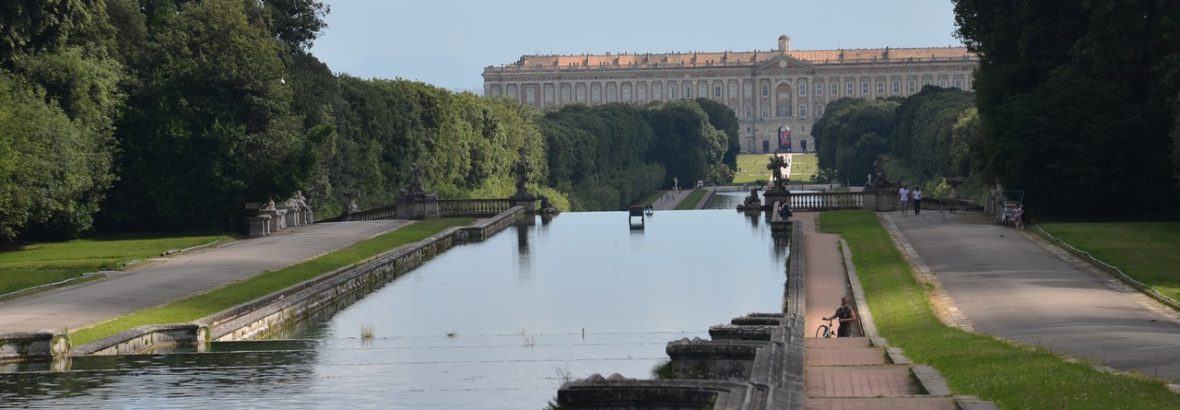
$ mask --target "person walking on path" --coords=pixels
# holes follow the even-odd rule
[[[912,198],[914,215],[916,216],[920,214],[922,196],[922,192],[920,187],[916,187],[912,193]]]
[[[837,308],[834,314],[830,317],[824,317],[823,320],[839,319],[839,325],[837,333],[837,337],[850,337],[851,333],[852,324],[855,320],[855,314],[852,309],[848,306],[848,302],[846,297],[841,297],[841,306]]]
[[[907,214],[907,208],[909,200],[909,192],[906,186],[903,185],[898,191],[899,197],[899,206],[901,211],[901,215],[904,216]]]
[[[1013,213],[1013,220],[1014,224],[1017,229],[1024,229],[1023,216],[1024,212],[1022,203]]]

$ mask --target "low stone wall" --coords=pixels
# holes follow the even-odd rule
[[[199,348],[211,340],[223,341],[250,340],[280,329],[330,307],[352,303],[386,282],[395,278],[456,245],[471,241],[481,241],[510,226],[528,215],[523,208],[518,206],[469,226],[451,228],[415,243],[392,250],[355,265],[339,269],[283,290],[201,319],[194,323],[139,327],[68,351],[68,340],[63,337],[67,353],[77,356],[90,355],[135,354],[161,346],[195,344]],[[19,356],[18,361],[36,356]]]
[[[74,356],[97,355],[122,355],[139,354],[151,349],[169,346],[201,346],[208,329],[196,324],[171,324],[169,325],[155,325],[143,326],[133,329],[90,343],[76,347],[69,353]]]
[[[405,246],[378,256],[366,262],[328,274],[253,302],[233,308],[200,320],[211,329],[211,339],[217,341],[234,341],[255,339],[302,320],[319,311],[355,301],[387,282],[398,277],[458,244],[470,241],[481,241],[510,226],[527,215],[522,207],[514,207],[494,217],[482,220],[470,226],[451,228],[411,245]]]
[[[68,339],[62,335],[50,332],[16,332],[12,333],[0,333],[0,363],[21,361],[29,359],[50,359],[56,357],[68,356],[70,351]]]

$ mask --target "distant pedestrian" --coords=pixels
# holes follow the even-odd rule
[[[920,187],[915,187],[914,191],[911,194],[912,198],[914,215],[916,216],[920,214],[922,196],[922,192]]]
[[[899,206],[901,211],[901,215],[904,216],[906,215],[910,196],[909,191],[906,186],[902,186],[898,191],[899,197]]]
[[[1013,213],[1013,220],[1014,224],[1017,229],[1024,229],[1023,216],[1024,212],[1022,203]]]

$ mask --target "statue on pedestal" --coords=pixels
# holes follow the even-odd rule
[[[400,192],[400,199],[403,201],[419,201],[432,198],[431,194],[427,193],[424,189],[422,181],[423,172],[420,166],[416,165],[411,166],[410,179],[405,187]]]
[[[774,178],[772,190],[779,191],[785,190],[786,180],[782,174],[782,168],[788,166],[788,162],[782,157],[776,154],[777,155],[771,155],[769,163],[767,164],[767,168],[772,171],[773,177]]]
[[[521,158],[512,168],[513,173],[516,177],[516,191],[513,195],[513,197],[532,197],[526,190],[526,185],[529,179],[529,175],[534,169],[530,162],[525,157],[522,149]]]

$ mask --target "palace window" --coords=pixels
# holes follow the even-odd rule
[[[800,107],[799,114],[800,118],[806,118],[807,116],[807,106],[805,105],[800,105]]]
[[[839,83],[837,82],[832,82],[831,85],[831,95],[836,96],[834,95],[839,95]]]
[[[867,81],[861,83],[861,94],[867,96],[870,92],[869,84]]]
[[[882,96],[885,92],[885,83],[878,80],[877,85],[877,93]]]
[[[957,79],[954,82],[954,87],[962,89],[962,81]]]
[[[765,96],[769,96],[769,85],[765,85],[764,83],[761,88],[761,95],[765,97]]]
[[[900,93],[900,85],[901,85],[899,81],[894,81],[892,84],[892,91],[895,95],[896,94]]]
[[[945,87],[947,86],[947,82],[945,79],[941,79],[939,83],[940,85],[940,87]]]
[[[674,99],[676,98],[677,88],[675,87],[669,87],[668,90],[668,98],[669,100]]]
[[[909,81],[908,86],[908,92],[912,94],[916,92],[916,81]]]
[[[808,86],[807,88],[806,84],[801,84],[799,88],[799,95],[802,96],[806,96],[807,94]]]
[[[816,83],[815,86],[815,95],[823,95],[823,91],[824,85],[821,83]]]
[[[685,85],[684,88],[684,98],[692,98],[692,89],[691,85]]]
[[[853,82],[846,82],[846,88],[845,86],[846,94],[850,96],[854,94],[854,90],[855,90]]]
[[[824,105],[820,104],[817,104],[815,108],[815,115],[818,116],[822,116],[823,114]]]
[[[747,106],[745,109],[745,117],[748,118],[752,117],[752,108]]]
[[[718,98],[720,98],[722,95],[722,88],[720,85],[716,85],[714,88],[714,96]]]
[[[767,106],[763,106],[761,109],[761,116],[765,118],[770,116],[769,113],[769,107]]]

